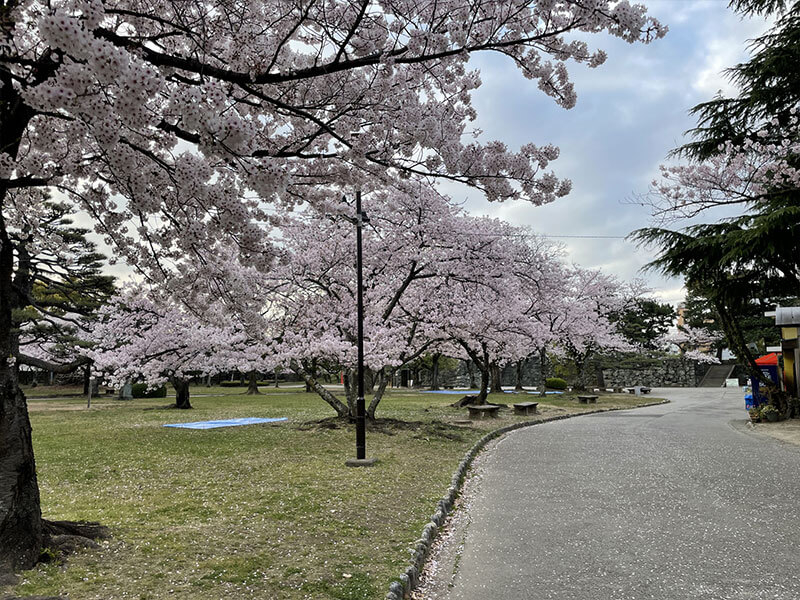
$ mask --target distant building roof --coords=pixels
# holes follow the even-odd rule
[[[796,307],[777,307],[775,312],[776,326],[785,326],[800,325],[800,306]]]

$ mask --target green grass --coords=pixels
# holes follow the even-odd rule
[[[367,431],[368,456],[379,457],[378,466],[362,469],[346,468],[344,460],[354,455],[354,432],[351,426],[331,428],[319,421],[334,414],[318,397],[295,388],[262,388],[266,395],[248,396],[235,389],[194,387],[191,412],[164,409],[167,399],[146,399],[123,402],[99,397],[87,411],[84,398],[29,398],[43,510],[46,518],[98,521],[110,527],[114,537],[97,549],[71,556],[64,565],[48,564],[27,572],[11,592],[22,595],[62,595],[74,600],[89,598],[253,598],[276,599],[327,598],[351,600],[383,598],[390,581],[406,567],[412,547],[466,450],[487,431],[524,418],[502,411],[502,417],[459,427],[451,421],[465,418],[465,410],[448,407],[458,396],[391,391],[379,407],[379,417],[416,423],[412,426],[390,425]],[[163,428],[164,423],[242,417],[290,417],[286,423],[198,431]],[[543,416],[590,410],[567,397],[549,397],[542,404]],[[653,399],[602,395],[599,407],[633,406]]]

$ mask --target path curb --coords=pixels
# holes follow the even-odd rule
[[[451,484],[443,497],[438,501],[436,510],[423,528],[421,536],[416,542],[411,562],[404,572],[391,583],[384,600],[407,600],[419,582],[419,578],[433,542],[436,538],[441,527],[445,522],[463,485],[468,471],[474,460],[490,441],[515,430],[550,422],[599,413],[626,410],[631,410],[670,403],[669,399],[633,407],[613,408],[603,408],[576,414],[559,415],[535,421],[524,421],[499,428],[483,436],[468,450],[451,479]]]

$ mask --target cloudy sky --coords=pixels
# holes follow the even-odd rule
[[[473,213],[496,216],[549,235],[597,236],[622,236],[649,223],[649,210],[625,202],[645,191],[670,150],[684,142],[683,133],[694,125],[687,109],[712,97],[719,90],[732,91],[721,71],[747,58],[747,40],[763,32],[768,25],[762,18],[743,20],[727,8],[727,0],[642,0],[651,14],[670,27],[666,37],[647,46],[628,44],[615,38],[595,36],[584,38],[592,45],[608,51],[608,61],[593,71],[573,64],[569,67],[578,95],[577,107],[567,111],[559,107],[501,57],[481,57],[472,61],[480,69],[483,85],[473,97],[479,116],[477,126],[483,130],[485,139],[500,139],[514,149],[529,141],[541,145],[551,142],[561,148],[561,157],[551,165],[558,175],[573,180],[573,193],[549,205],[538,207],[523,202],[490,204],[471,190],[450,188],[446,191]],[[639,270],[651,257],[651,253],[622,239],[563,238],[571,260],[585,267],[600,267],[627,280],[643,275]],[[682,281],[645,273],[648,284],[661,299],[675,304],[683,298]]]

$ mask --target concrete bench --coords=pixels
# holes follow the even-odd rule
[[[579,395],[577,396],[579,403],[584,404],[597,403],[598,396],[596,395]]]
[[[497,405],[486,404],[484,405],[465,405],[469,412],[469,417],[478,419],[489,418],[496,418],[500,407]]]
[[[651,388],[643,386],[636,386],[632,387],[626,388],[630,394],[640,395],[649,393],[651,392]]]
[[[520,403],[516,403],[512,406],[514,406],[515,414],[520,415],[537,414],[538,402],[522,402]]]

